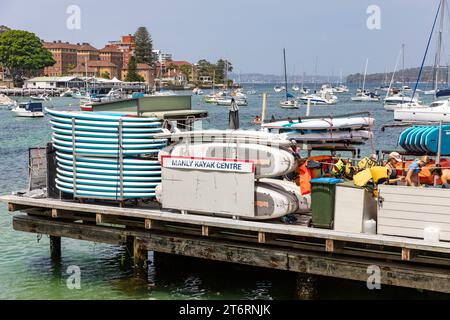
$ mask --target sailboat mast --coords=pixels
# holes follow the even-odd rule
[[[445,12],[445,0],[441,0],[440,7],[441,12],[440,13],[440,22],[438,34],[437,49],[435,59],[435,76],[433,90],[435,90],[435,95],[437,90],[439,78],[440,58],[441,54],[442,40],[443,28]]]
[[[402,92],[404,91],[405,85],[404,69],[405,69],[404,59],[405,45],[406,44],[402,44]]]
[[[364,94],[365,88],[365,84],[367,71],[368,63],[368,57],[366,60],[364,75],[363,82],[362,91]]]
[[[284,47],[283,49],[284,65],[284,70],[285,84],[286,100],[288,100],[288,94],[287,77],[286,62],[285,49]]]

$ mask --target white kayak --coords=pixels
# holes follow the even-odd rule
[[[273,129],[291,129],[314,130],[344,129],[358,129],[370,127],[374,126],[374,119],[370,117],[344,117],[340,118],[338,117],[334,118],[328,117],[318,119],[301,119],[300,121],[297,119],[286,120],[271,122],[262,124],[262,128]]]
[[[294,156],[291,152],[284,149],[274,148],[268,146],[255,144],[218,143],[191,144],[186,144],[182,143],[170,145],[160,151],[159,156],[160,162],[162,156],[184,156],[201,158],[234,159],[254,162],[255,168],[255,174],[256,178],[267,177],[281,176],[295,170],[297,166],[297,162]]]
[[[310,212],[311,208],[310,209],[311,200],[310,195],[302,195],[300,187],[293,182],[283,180],[267,178],[264,178],[257,181],[262,182],[291,193],[295,195],[298,203],[298,209],[295,213],[301,213]]]
[[[179,139],[189,139],[199,143],[202,142],[221,142],[230,141],[263,144],[267,144],[288,146],[294,144],[289,140],[287,140],[285,135],[276,134],[262,131],[242,130],[208,130],[186,131],[171,133],[166,130],[162,133],[155,134],[153,138],[165,138],[174,140]]]
[[[324,141],[328,142],[339,141],[359,141],[371,139],[373,138],[373,134],[371,131],[363,130],[353,130],[349,131],[341,131],[319,132],[315,133],[313,132],[309,133],[293,132],[285,133],[288,138],[292,140],[299,141],[307,141],[311,142]]]
[[[255,190],[255,217],[245,217],[245,219],[256,220],[263,220],[279,218],[287,214],[297,212],[299,208],[297,197],[292,192],[286,191],[274,185],[261,182],[257,182]]]

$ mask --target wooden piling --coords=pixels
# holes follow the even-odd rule
[[[296,297],[301,300],[312,300],[316,299],[318,294],[317,287],[317,277],[314,276],[309,274],[302,273],[298,273],[297,275],[296,288]]]
[[[148,252],[144,245],[142,240],[136,237],[134,237],[133,246],[133,253],[134,265],[135,275],[142,276],[147,276],[148,272]]]
[[[61,256],[61,237],[55,236],[50,236],[50,248],[51,258],[54,259],[59,259]]]

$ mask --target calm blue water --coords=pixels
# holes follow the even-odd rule
[[[7,212],[5,204],[0,204],[0,299],[258,299],[294,299],[295,277],[289,273],[250,268],[226,264],[178,258],[170,262],[177,268],[158,267],[151,264],[148,282],[133,278],[133,271],[129,263],[128,254],[125,249],[113,246],[65,239],[62,242],[62,258],[60,262],[52,262],[49,255],[49,241],[45,235],[40,240],[36,235],[12,231],[12,216]],[[9,110],[0,110],[0,194],[8,194],[12,191],[25,188],[27,183],[28,147],[44,146],[50,138],[50,128],[46,118],[40,119],[15,118]],[[355,87],[351,87],[351,92],[339,95],[338,105],[312,107],[311,115],[325,115],[364,111],[370,111],[376,120],[375,141],[376,148],[395,148],[399,130],[378,131],[379,126],[393,120],[393,114],[385,111],[380,103],[361,104],[351,102],[350,97],[355,91]],[[421,298],[429,296],[413,290],[403,290],[385,287],[379,292],[367,291],[364,283],[323,279],[319,281],[320,298],[332,299],[343,298]],[[284,110],[277,106],[283,95],[274,93],[272,85],[255,85],[258,95],[248,96],[249,106],[239,109],[243,128],[251,128],[253,118],[261,112],[261,92],[269,92],[268,115],[277,117],[300,116],[305,114],[304,106],[298,110]],[[210,116],[209,127],[227,128],[228,108],[203,104],[201,96],[193,96],[193,106],[197,109],[207,109]],[[80,266],[81,272],[81,290],[69,290],[66,285],[67,278],[66,269],[72,265]],[[55,98],[46,104],[61,110],[77,109],[77,100],[69,98]],[[364,152],[370,152],[370,146],[363,146]]]

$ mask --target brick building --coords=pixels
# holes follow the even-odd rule
[[[53,57],[56,62],[53,66],[48,67],[44,68],[44,74],[48,76],[60,76],[68,74],[70,70],[77,66],[77,46],[67,42],[57,41],[51,42],[43,42],[43,46],[51,52]]]
[[[112,46],[118,49],[122,54],[122,68],[127,68],[130,57],[134,55],[136,46],[134,39],[134,36],[130,34],[127,35],[123,36],[122,35],[121,40],[115,41],[110,41],[108,46]]]
[[[115,77],[120,78],[123,63],[122,58],[122,53],[114,47],[108,46],[100,50],[97,49],[88,43],[83,43],[71,44],[67,42],[57,41],[51,42],[44,42],[43,46],[50,50],[56,62],[53,66],[44,68],[44,75],[49,76],[62,76],[70,74],[85,75],[87,71],[88,76],[100,76],[103,72],[108,72],[112,78]]]

